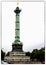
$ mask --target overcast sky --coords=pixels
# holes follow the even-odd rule
[[[44,2],[19,2],[19,8],[21,9],[20,18],[20,41],[23,42],[23,50],[26,51],[32,51],[32,50],[37,48],[38,49],[42,48],[43,46],[44,48]],[[14,11],[15,10],[17,5],[16,6],[16,2],[2,2],[2,47],[5,52],[11,51],[12,49],[12,44],[15,40],[15,23],[16,19]]]

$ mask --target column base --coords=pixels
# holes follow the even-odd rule
[[[20,42],[16,42],[12,44],[12,51],[22,52],[23,50],[22,51],[23,44]]]

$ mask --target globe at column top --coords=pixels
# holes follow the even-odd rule
[[[22,11],[18,8],[20,7],[15,7],[17,8],[13,11],[17,14],[21,12]]]

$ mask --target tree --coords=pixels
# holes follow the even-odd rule
[[[4,60],[5,55],[5,51],[4,53],[2,49],[1,52],[1,60]]]
[[[30,54],[31,59],[37,59],[38,55],[38,52],[40,52],[36,49],[34,49],[31,54],[31,56]]]
[[[40,50],[34,49],[30,55],[31,60],[32,59],[36,59],[42,62],[45,61],[45,48],[41,48]]]
[[[30,52],[26,52],[26,56],[30,56]]]
[[[39,50],[39,59],[41,62],[45,61],[45,50],[43,50],[43,48]]]

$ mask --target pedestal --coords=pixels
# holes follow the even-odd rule
[[[30,57],[26,56],[25,57],[25,52],[10,52],[10,55],[5,57],[5,60],[12,63],[13,64],[25,64],[30,63]]]
[[[12,51],[13,51],[17,52],[15,51],[19,52],[17,51],[22,52],[23,51],[22,48],[23,45],[21,44],[12,44]]]

